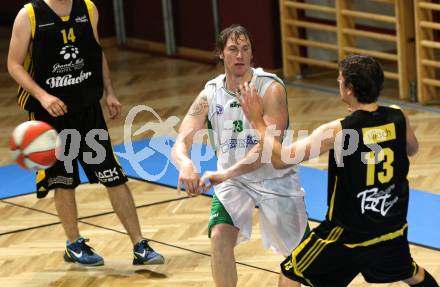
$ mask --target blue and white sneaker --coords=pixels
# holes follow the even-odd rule
[[[92,266],[99,266],[104,264],[103,258],[94,252],[93,248],[85,243],[90,240],[80,237],[74,242],[70,244],[67,240],[64,255],[64,261],[71,263],[78,263],[83,265]]]
[[[163,264],[165,260],[164,261],[164,257],[160,254],[156,252],[149,246],[148,241],[144,239],[135,244],[133,250],[134,254],[133,265],[150,265]]]

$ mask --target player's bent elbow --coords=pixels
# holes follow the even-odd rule
[[[14,72],[14,65],[11,61],[11,60],[8,59],[6,67],[9,74],[12,76]]]
[[[19,64],[14,61],[8,60],[7,63],[7,70],[10,76],[11,75],[15,80],[15,76],[21,68],[22,69],[24,70],[24,68],[23,66]]]

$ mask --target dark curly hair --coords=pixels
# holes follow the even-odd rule
[[[236,43],[240,36],[244,35],[249,42],[253,53],[254,47],[254,42],[252,36],[248,30],[244,27],[238,24],[234,24],[222,30],[217,37],[216,42],[215,50],[215,54],[219,57],[219,56],[223,51],[230,36]],[[223,62],[222,59],[218,59],[222,62]]]
[[[353,89],[355,98],[361,103],[371,103],[376,102],[383,87],[384,77],[384,73],[382,67],[376,60],[369,56],[365,55],[351,55],[340,61],[339,68],[344,78],[345,87]]]

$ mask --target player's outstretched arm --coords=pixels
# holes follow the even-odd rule
[[[279,82],[274,81],[267,89],[264,95],[258,95],[258,93],[253,85],[253,92],[255,96],[261,99],[262,105],[261,115],[262,117],[262,122],[267,126],[271,126],[275,132],[272,134],[275,140],[282,141],[283,136],[288,124],[288,115],[285,89]],[[227,170],[228,178],[234,177],[251,172],[262,166],[262,145],[258,143],[246,154],[244,158],[232,166]],[[240,93],[244,93],[246,89],[250,90],[250,85],[246,82],[238,88]]]
[[[263,119],[264,104],[261,98],[257,95],[254,87],[250,87],[245,85],[241,96],[239,99],[243,110],[247,118],[258,132],[262,140],[260,142],[263,146],[262,151],[268,149],[271,154],[271,160],[274,167],[280,169],[285,168],[290,166],[315,157],[332,149],[334,145],[336,138],[342,127],[339,120],[333,121],[322,125],[313,131],[311,135],[305,138],[293,143],[288,146],[282,146],[279,139],[275,138],[267,127],[266,123]],[[295,158],[295,162],[283,160],[283,155],[287,154],[291,158]]]
[[[273,127],[278,132],[273,134],[274,138],[279,141],[283,138],[284,132],[288,123],[288,116],[286,100],[286,95],[284,87],[278,82],[274,81],[267,89],[261,100],[264,107],[261,111],[262,120],[264,124]],[[226,170],[213,172],[206,172],[201,179],[200,185],[206,191],[212,186],[220,183],[228,179],[232,178],[254,171],[261,167],[262,163],[262,145],[258,142],[254,147],[250,149],[244,157]],[[240,93],[244,93],[245,87],[249,88],[247,81],[245,84],[240,86]],[[254,87],[255,96],[260,97]]]
[[[172,150],[172,160],[179,169],[178,190],[183,186],[188,194],[190,196],[199,194],[201,190],[199,186],[200,175],[193,163],[188,154],[193,142],[193,138],[197,131],[201,130],[204,126],[208,115],[208,104],[207,97],[204,90],[203,90],[194,101],[182,122],[179,129],[177,138]]]

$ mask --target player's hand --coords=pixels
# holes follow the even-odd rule
[[[119,101],[114,94],[107,94],[106,98],[106,102],[110,117],[110,119],[114,119],[120,116],[121,115],[122,107],[121,103]]]
[[[44,109],[53,117],[63,116],[63,115],[67,113],[67,107],[63,101],[58,98],[54,96],[49,94],[46,94],[40,98],[40,102]]]
[[[258,94],[257,90],[253,84],[249,85],[246,81],[244,84],[239,86],[239,94],[238,99],[240,103],[242,109],[246,117],[253,126],[255,127],[260,124],[264,125],[263,116],[264,109],[262,99]]]
[[[227,173],[223,171],[206,171],[200,180],[199,185],[199,186],[202,190],[204,193],[208,192],[211,187],[215,185],[219,184],[223,182],[229,178]]]
[[[185,190],[189,197],[190,196],[196,196],[200,194],[200,190],[199,185],[200,176],[196,169],[192,163],[187,163],[189,164],[182,165],[180,171],[178,180],[178,184],[177,189],[179,193],[181,191],[181,187],[185,187]]]

